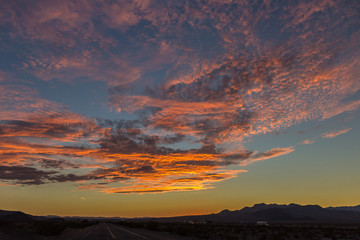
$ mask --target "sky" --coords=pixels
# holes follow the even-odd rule
[[[0,15],[0,209],[17,210],[36,215],[83,216],[118,216],[122,217],[167,216],[210,213],[228,209],[234,210],[257,203],[302,204],[318,204],[324,206],[360,205],[359,181],[360,157],[360,2],[356,0],[301,0],[297,1],[203,0],[184,1],[138,0],[3,0]]]

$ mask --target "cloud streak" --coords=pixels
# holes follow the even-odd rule
[[[330,132],[323,134],[323,136],[321,137],[326,138],[334,138],[342,134],[349,132],[352,128],[349,128],[345,129],[337,131]]]
[[[313,140],[307,139],[303,141],[302,140],[301,144],[306,144],[306,145],[315,143],[315,141]]]

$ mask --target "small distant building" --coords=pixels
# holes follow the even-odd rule
[[[269,226],[268,222],[266,221],[257,221],[256,224],[258,226]]]
[[[190,221],[185,222],[187,221],[183,221],[186,223],[193,224],[207,224],[207,222],[205,221],[194,221],[188,220]]]

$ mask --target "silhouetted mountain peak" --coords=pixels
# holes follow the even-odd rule
[[[287,204],[289,205],[283,204],[272,204],[258,203],[260,204],[256,204],[252,207],[246,207],[242,209],[260,210],[262,210],[272,208],[287,208],[285,209],[292,208],[303,208],[305,207],[311,209],[309,208],[316,209],[323,209],[321,206],[317,205],[301,205],[293,203]]]
[[[254,209],[258,209],[258,210],[270,208],[283,208],[291,205],[293,204],[287,205],[272,204],[258,203],[260,204],[256,204],[252,207],[250,208]]]
[[[302,206],[303,207],[310,208],[308,209],[320,210],[325,209],[318,205],[304,205],[306,206]],[[302,205],[298,205],[300,206]]]
[[[258,204],[256,204],[251,207],[246,207],[240,210],[240,211],[245,212],[254,212],[267,209],[272,208],[284,208],[288,206],[286,205],[270,204],[260,203]]]
[[[12,220],[16,221],[21,220],[32,220],[34,217],[30,215],[24,213],[20,211],[14,211],[0,210],[0,219],[3,220]]]
[[[219,214],[228,214],[232,212],[233,211],[227,210],[229,209],[225,209],[218,213]]]
[[[290,207],[301,207],[301,205],[293,203],[291,203],[287,206]]]

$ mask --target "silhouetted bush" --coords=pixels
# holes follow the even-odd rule
[[[309,225],[305,226],[279,225],[269,226],[265,227],[248,224],[241,225],[231,224],[222,224],[206,222],[190,222],[164,223],[153,220],[146,222],[118,222],[118,224],[130,227],[141,228],[145,228],[150,230],[163,231],[183,236],[192,237],[193,239],[222,240],[296,240],[318,240],[324,237],[334,239],[360,239],[360,228],[356,227],[351,228],[338,226],[323,226],[319,227],[319,225],[313,226]]]
[[[43,219],[45,220],[23,221],[2,221],[0,224],[2,232],[7,233],[35,234],[49,236],[54,236],[59,235],[67,228],[83,228],[95,224],[95,222],[83,221],[65,221],[62,219],[55,219],[57,220],[49,219]]]

